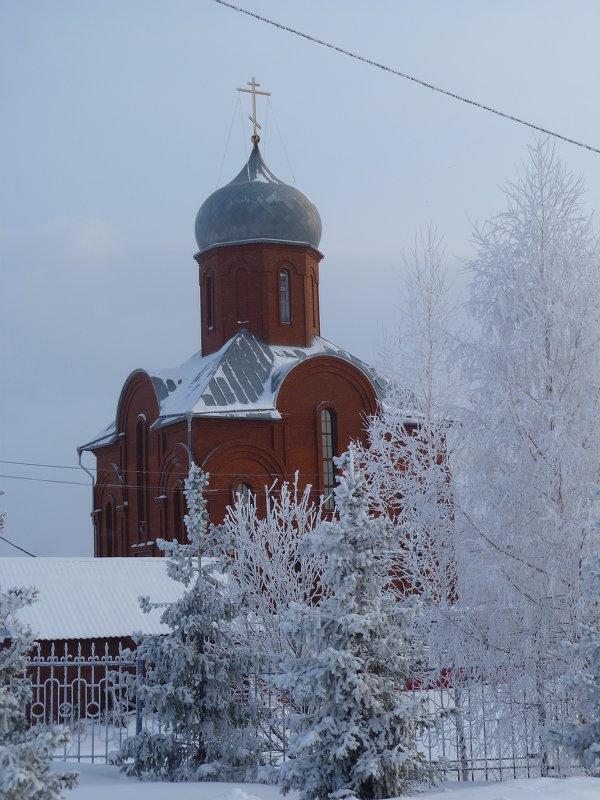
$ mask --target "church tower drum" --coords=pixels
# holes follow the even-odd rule
[[[318,288],[321,253],[317,250],[321,235],[321,221],[317,208],[302,192],[280,180],[265,165],[256,140],[248,162],[231,182],[215,192],[203,203],[196,218],[195,231],[199,251],[195,257],[199,267],[201,306],[202,351],[205,355],[216,351],[242,328],[246,328],[268,344],[308,346],[313,336],[320,334]]]

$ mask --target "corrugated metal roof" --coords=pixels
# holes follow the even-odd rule
[[[155,602],[170,603],[180,598],[185,590],[182,585],[167,576],[165,559],[144,557],[136,558],[17,558],[0,558],[0,588],[5,589],[21,586],[38,588],[38,601],[20,611],[19,618],[30,626],[35,636],[41,639],[80,639],[98,637],[126,637],[137,631],[147,634],[168,632],[169,628],[160,623],[161,609],[146,614],[141,610],[138,598],[147,595]]]
[[[277,345],[267,345],[249,331],[242,329],[218,351],[207,356],[197,353],[178,368],[147,371],[155,390],[159,406],[159,419],[153,424],[157,427],[188,416],[264,418],[279,419],[280,415],[276,406],[278,389],[289,372],[302,361],[324,355],[344,360],[352,364],[368,378],[380,399],[384,395],[388,382],[377,370],[319,336],[315,336],[308,347]],[[92,449],[114,441],[115,427],[113,422],[97,437],[79,449]]]

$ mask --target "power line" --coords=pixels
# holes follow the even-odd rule
[[[479,102],[442,88],[409,74],[400,71],[378,62],[285,25],[233,4],[224,0],[214,0],[216,3],[285,31],[369,65],[407,80],[451,98],[530,128],[539,132],[547,134],[566,142],[599,154],[600,149],[565,136],[549,129],[537,125]]]
[[[30,462],[25,462],[10,460],[0,460],[0,464],[6,464],[24,466],[30,466],[48,468],[78,470],[83,469],[78,465],[63,465],[42,463]]]
[[[266,478],[279,479],[282,477],[279,473],[272,473],[262,472],[258,473],[240,472],[233,472],[219,473],[208,470],[207,473],[211,478],[223,477],[232,479],[236,478],[240,480],[247,479],[268,479]],[[128,484],[118,482],[114,483],[101,483],[97,485],[106,489],[121,489],[154,491],[158,492],[171,491],[175,491],[178,487],[172,486],[168,487],[160,486],[141,486],[137,484]],[[26,476],[18,476],[14,475],[0,474],[0,478],[5,479],[9,479],[70,485],[84,486],[89,488],[91,483]],[[320,473],[299,472],[299,476],[303,478],[318,478]],[[187,477],[187,471],[181,471],[181,478]],[[146,474],[159,474],[157,473],[143,472]],[[208,492],[221,490],[211,490],[209,487]],[[293,473],[285,473],[290,475]],[[283,479],[286,479],[284,474]]]
[[[7,479],[12,479],[29,481],[73,485],[79,485],[89,487],[92,485],[90,483],[55,479],[41,478],[0,474],[0,478]]]
[[[31,557],[36,557],[35,555],[4,537],[0,535],[0,539],[8,544]]]

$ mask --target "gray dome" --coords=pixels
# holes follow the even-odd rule
[[[314,204],[299,190],[283,182],[269,170],[262,159],[257,144],[254,144],[249,160],[238,175],[229,183],[209,196],[198,211],[195,224],[195,233],[199,251],[203,252],[215,246],[227,244],[257,241],[276,241],[309,245],[317,249],[320,241],[322,228],[320,216]]]

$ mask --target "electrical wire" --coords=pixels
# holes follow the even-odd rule
[[[79,485],[88,487],[92,484],[83,482],[61,480],[55,479],[31,477],[27,476],[20,476],[4,474],[0,474],[0,478],[5,479],[12,479],[39,482],[53,483],[71,485]]]
[[[251,17],[279,29],[290,33],[364,63],[404,79],[409,80],[423,87],[519,124],[595,153],[600,154],[600,149],[582,142],[578,141],[556,132],[461,95],[455,92],[447,90],[409,74],[398,70],[295,29],[223,0],[214,0],[212,1],[237,12]]]
[[[12,460],[0,460],[0,464],[6,464],[24,466],[30,466],[48,468],[77,470],[81,470],[81,467],[78,465],[62,465],[42,463],[30,462],[24,462]]]
[[[208,470],[209,477],[217,477],[247,479],[264,479],[269,478],[278,479],[282,477],[277,473],[259,472],[261,473],[236,472],[218,473]],[[28,476],[21,476],[4,474],[0,474],[0,478],[36,482],[40,482],[90,487],[91,483],[54,479],[43,478]],[[137,484],[126,484],[118,482],[114,483],[103,483],[99,484],[104,488],[126,489],[136,491],[142,489],[149,491],[163,492],[164,491],[175,491],[177,487],[147,486],[141,486]],[[299,472],[299,476],[303,478],[318,478],[320,473],[313,473]],[[182,478],[187,477],[187,471],[180,472]],[[145,472],[144,474],[159,474],[155,473]],[[219,490],[211,490],[210,487],[208,491],[221,491]]]
[[[32,553],[12,542],[3,536],[0,535],[0,540],[1,540],[20,551],[26,554],[31,557],[37,557]]]

